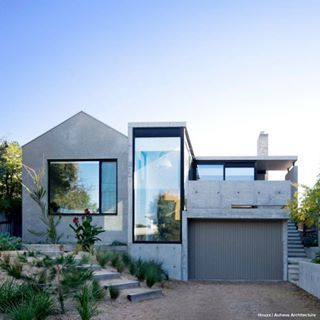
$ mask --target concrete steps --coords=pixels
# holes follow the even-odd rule
[[[112,272],[103,270],[98,270],[94,272],[94,278],[99,281],[104,280],[108,280],[119,279],[120,277],[120,273],[116,272]]]
[[[162,297],[162,289],[142,288],[140,286],[140,282],[135,280],[131,280],[123,278],[120,273],[116,272],[112,272],[103,270],[99,270],[94,272],[94,276],[99,282],[102,287],[106,289],[110,287],[115,287],[124,292],[130,302],[137,302],[154,299]]]
[[[292,262],[289,261],[288,268],[288,281],[297,285],[299,281],[299,263],[298,261]]]
[[[159,298],[163,296],[162,291],[161,289],[144,288],[141,288],[137,289],[133,289],[127,290],[127,297],[129,301],[134,302],[139,302],[143,301],[148,300]]]
[[[299,232],[296,228],[295,224],[292,220],[288,220],[288,258],[295,258],[293,257],[301,258],[305,258],[307,257],[302,243],[301,240]]]
[[[110,286],[118,288],[120,290],[140,287],[140,285],[139,281],[134,280],[122,279],[114,279],[112,280],[108,280],[100,281],[100,285],[106,289],[108,289]]]

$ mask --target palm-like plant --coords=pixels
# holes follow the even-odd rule
[[[61,216],[55,216],[48,214],[47,208],[47,204],[45,199],[46,195],[46,190],[42,183],[45,171],[44,170],[44,164],[38,172],[35,170],[25,165],[22,165],[31,179],[34,186],[31,188],[24,184],[23,186],[30,196],[36,203],[39,207],[41,211],[40,219],[45,226],[46,230],[42,232],[31,230],[27,230],[31,233],[37,236],[46,236],[48,242],[52,244],[58,244],[63,234],[59,235],[57,231],[57,227],[61,220]]]

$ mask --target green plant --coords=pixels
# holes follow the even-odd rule
[[[146,264],[146,263],[139,258],[136,262],[135,265],[136,271],[135,275],[139,281],[143,281],[145,280]]]
[[[310,247],[317,246],[318,244],[318,238],[316,234],[314,233],[309,233],[305,235],[303,239],[303,243],[305,247]]]
[[[126,253],[122,253],[121,256],[122,260],[127,267],[129,267],[132,261],[132,260],[128,253],[124,252]]]
[[[54,303],[52,297],[47,293],[39,291],[35,294],[29,294],[25,296],[21,304],[17,305],[13,308],[9,314],[10,319],[15,320],[42,320],[47,318],[47,316],[51,314],[54,310]]]
[[[76,296],[78,303],[77,309],[82,320],[89,320],[96,315],[97,315],[97,304],[94,299],[93,297],[92,290],[88,285],[85,285],[82,289],[81,293]]]
[[[92,282],[92,295],[94,300],[97,301],[101,300],[103,299],[105,295],[105,291],[104,288],[101,287],[98,281],[94,279]]]
[[[320,251],[317,253],[316,253],[315,257],[312,261],[313,263],[320,264]]]
[[[119,297],[120,293],[120,291],[117,287],[113,286],[110,286],[109,289],[110,298],[113,300],[115,300]]]
[[[81,255],[80,264],[89,264],[91,262],[91,258],[90,254],[86,253],[85,253]]]
[[[0,251],[4,251],[17,250],[21,249],[21,238],[13,237],[11,237],[9,233],[0,233]]]
[[[126,243],[118,241],[119,240],[114,240],[111,244],[111,246],[125,246],[126,244]]]
[[[27,230],[31,233],[37,236],[46,236],[48,242],[53,244],[57,244],[60,240],[62,236],[58,234],[57,227],[61,220],[61,216],[57,216],[48,214],[46,197],[46,190],[42,183],[44,175],[44,165],[38,172],[31,168],[25,165],[23,165],[27,173],[31,179],[33,183],[33,188],[29,188],[29,187],[23,184],[24,187],[30,196],[35,202],[39,207],[41,211],[40,221],[45,225],[45,231],[41,232],[33,230]]]
[[[17,259],[22,263],[27,263],[28,260],[27,259],[25,255],[23,254],[17,253]]]
[[[3,270],[7,272],[7,274],[17,279],[20,279],[22,276],[23,264],[18,261],[18,259],[14,259],[13,262],[10,258],[10,256],[3,256],[1,260],[0,258],[0,268]]]
[[[112,257],[112,252],[105,250],[101,248],[99,248],[96,252],[96,259],[99,265],[103,268],[104,268],[111,259]]]
[[[9,220],[13,215],[13,217],[19,212],[21,212],[21,194],[22,158],[22,151],[20,145],[16,142],[12,142],[1,140],[0,143],[0,212],[4,212],[6,216]],[[3,249],[6,250],[13,250],[11,249]]]
[[[115,268],[116,268],[118,272],[122,273],[124,270],[126,266],[121,257],[119,257],[116,261]]]
[[[77,240],[77,244],[85,251],[89,251],[94,245],[96,241],[100,241],[102,240],[96,236],[105,231],[104,230],[104,229],[95,225],[92,225],[92,217],[89,210],[85,208],[85,214],[82,218],[82,222],[79,221],[81,220],[77,217],[74,218],[73,221],[74,226],[70,224],[69,225],[74,232],[75,232],[75,236]]]

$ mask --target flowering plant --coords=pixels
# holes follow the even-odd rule
[[[103,232],[104,232],[103,228],[91,224],[92,222],[92,217],[90,211],[87,209],[84,210],[84,216],[83,214],[82,219],[81,223],[79,217],[74,217],[73,220],[73,224],[75,225],[68,224],[75,233],[75,237],[77,238],[77,244],[85,251],[89,251],[91,247],[95,244],[96,241],[100,241],[102,240],[96,236]]]

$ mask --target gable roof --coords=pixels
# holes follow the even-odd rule
[[[68,118],[59,124],[46,131],[35,138],[24,144],[22,147],[23,148],[29,144],[42,137],[47,134],[56,129],[60,126],[66,123],[72,119],[78,117],[87,117],[91,119],[100,123],[110,129],[116,132],[126,138],[127,138],[127,136],[119,131],[106,124],[100,120],[96,118],[81,110],[81,111]]]

